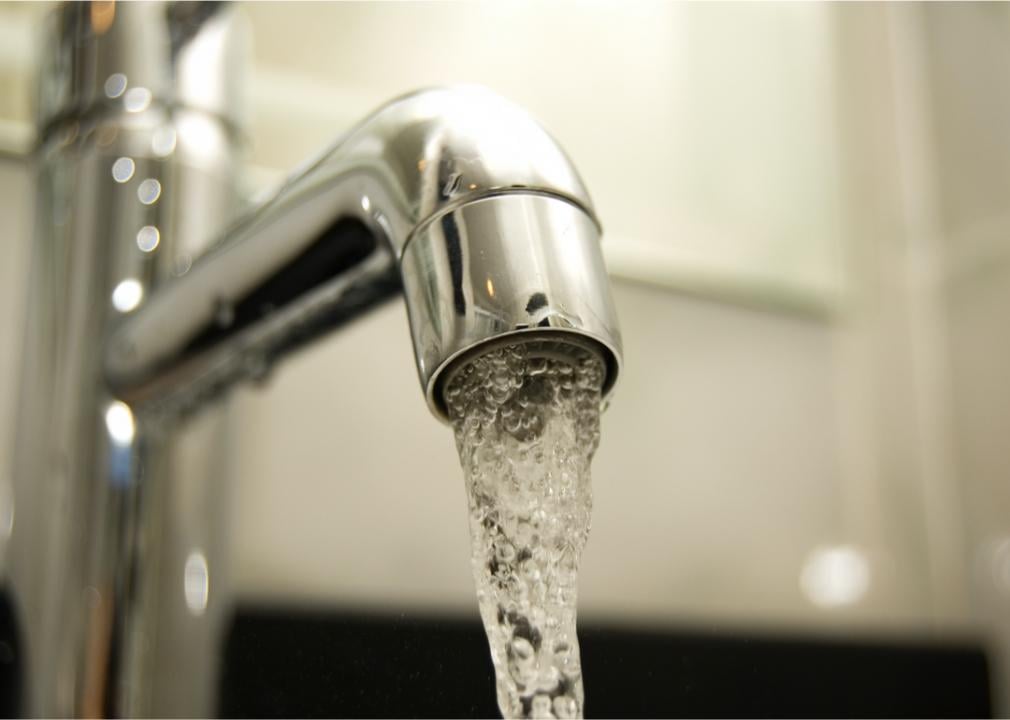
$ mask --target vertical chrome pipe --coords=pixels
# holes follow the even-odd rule
[[[24,353],[14,481],[14,520],[4,573],[20,618],[27,660],[23,713],[43,716],[156,715],[207,715],[213,713],[213,652],[220,612],[208,595],[209,574],[222,548],[213,513],[220,485],[200,480],[210,472],[218,442],[201,442],[200,434],[222,430],[221,409],[180,437],[173,430],[139,425],[130,408],[105,389],[100,368],[101,350],[112,325],[140,308],[156,287],[185,268],[237,209],[234,180],[239,142],[239,88],[235,72],[244,64],[242,23],[227,6],[207,3],[90,3],[67,3],[48,16],[38,100],[38,213]],[[172,464],[188,468],[184,481],[166,483]],[[159,674],[158,668],[170,660],[180,671]],[[185,693],[158,684],[180,682]]]

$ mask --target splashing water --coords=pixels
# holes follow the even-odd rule
[[[486,353],[463,365],[448,381],[445,395],[467,486],[472,544],[472,563],[481,615],[489,640],[496,675],[499,706],[505,718],[582,718],[584,696],[576,626],[577,572],[582,551],[588,538],[591,508],[590,461],[599,441],[599,414],[604,367],[599,357],[575,344],[524,340]]]

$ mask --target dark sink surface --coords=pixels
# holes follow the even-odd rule
[[[0,588],[0,717],[16,717],[20,714],[23,690],[23,651],[21,646],[19,626],[15,608],[6,589]]]
[[[651,631],[585,623],[580,625],[587,717],[991,717],[987,662],[983,650],[977,646],[928,643],[870,642],[658,629]],[[387,615],[339,614],[243,607],[236,615],[226,643],[219,708],[222,715],[232,717],[497,717],[493,672],[479,619]]]
[[[582,623],[580,631],[589,717],[991,717],[987,661],[980,646],[916,642],[864,642],[663,628],[652,631]],[[482,627],[477,619],[314,612],[246,607],[237,611],[224,648],[219,711],[226,717],[497,717],[493,675]],[[17,715],[22,681],[20,644],[13,611],[0,593],[0,716]]]

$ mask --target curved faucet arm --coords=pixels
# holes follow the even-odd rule
[[[598,227],[586,188],[560,147],[527,113],[483,88],[468,87],[420,91],[394,100],[363,121],[313,161],[294,172],[273,195],[250,210],[183,275],[167,283],[116,327],[108,341],[104,361],[106,378],[112,390],[127,401],[185,411],[241,378],[261,376],[276,358],[368,308],[399,290],[398,261],[413,238],[439,218],[477,201],[508,194],[543,195],[575,207]]]

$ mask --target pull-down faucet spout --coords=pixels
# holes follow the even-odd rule
[[[454,360],[494,340],[515,334],[538,333],[593,346],[607,362],[604,396],[613,388],[620,361],[620,338],[599,243],[600,228],[586,189],[567,157],[551,137],[522,110],[480,87],[424,90],[392,101],[283,183],[279,190],[236,222],[184,275],[168,282],[112,332],[103,362],[112,392],[131,403],[185,412],[240,378],[260,375],[279,357],[395,293],[402,281],[421,385],[433,414],[445,420],[439,380]]]
[[[405,299],[421,385],[432,413],[446,420],[441,385],[457,361],[505,339],[544,339],[551,352],[589,348],[606,361],[606,396],[618,374],[621,344],[599,243],[600,228],[584,185],[559,145],[524,112],[486,90],[471,87],[427,90],[393,100],[295,173],[271,196],[236,217],[234,183],[243,141],[241,70],[246,64],[242,17],[227,3],[63,3],[47,17],[38,98],[39,212],[23,356],[19,431],[12,484],[18,518],[6,544],[0,536],[0,580],[10,588],[21,617],[26,654],[25,713],[43,716],[213,715],[217,664],[229,611],[225,455],[230,433],[225,406],[207,407],[207,401],[244,378],[258,379],[280,358],[402,290]]]

